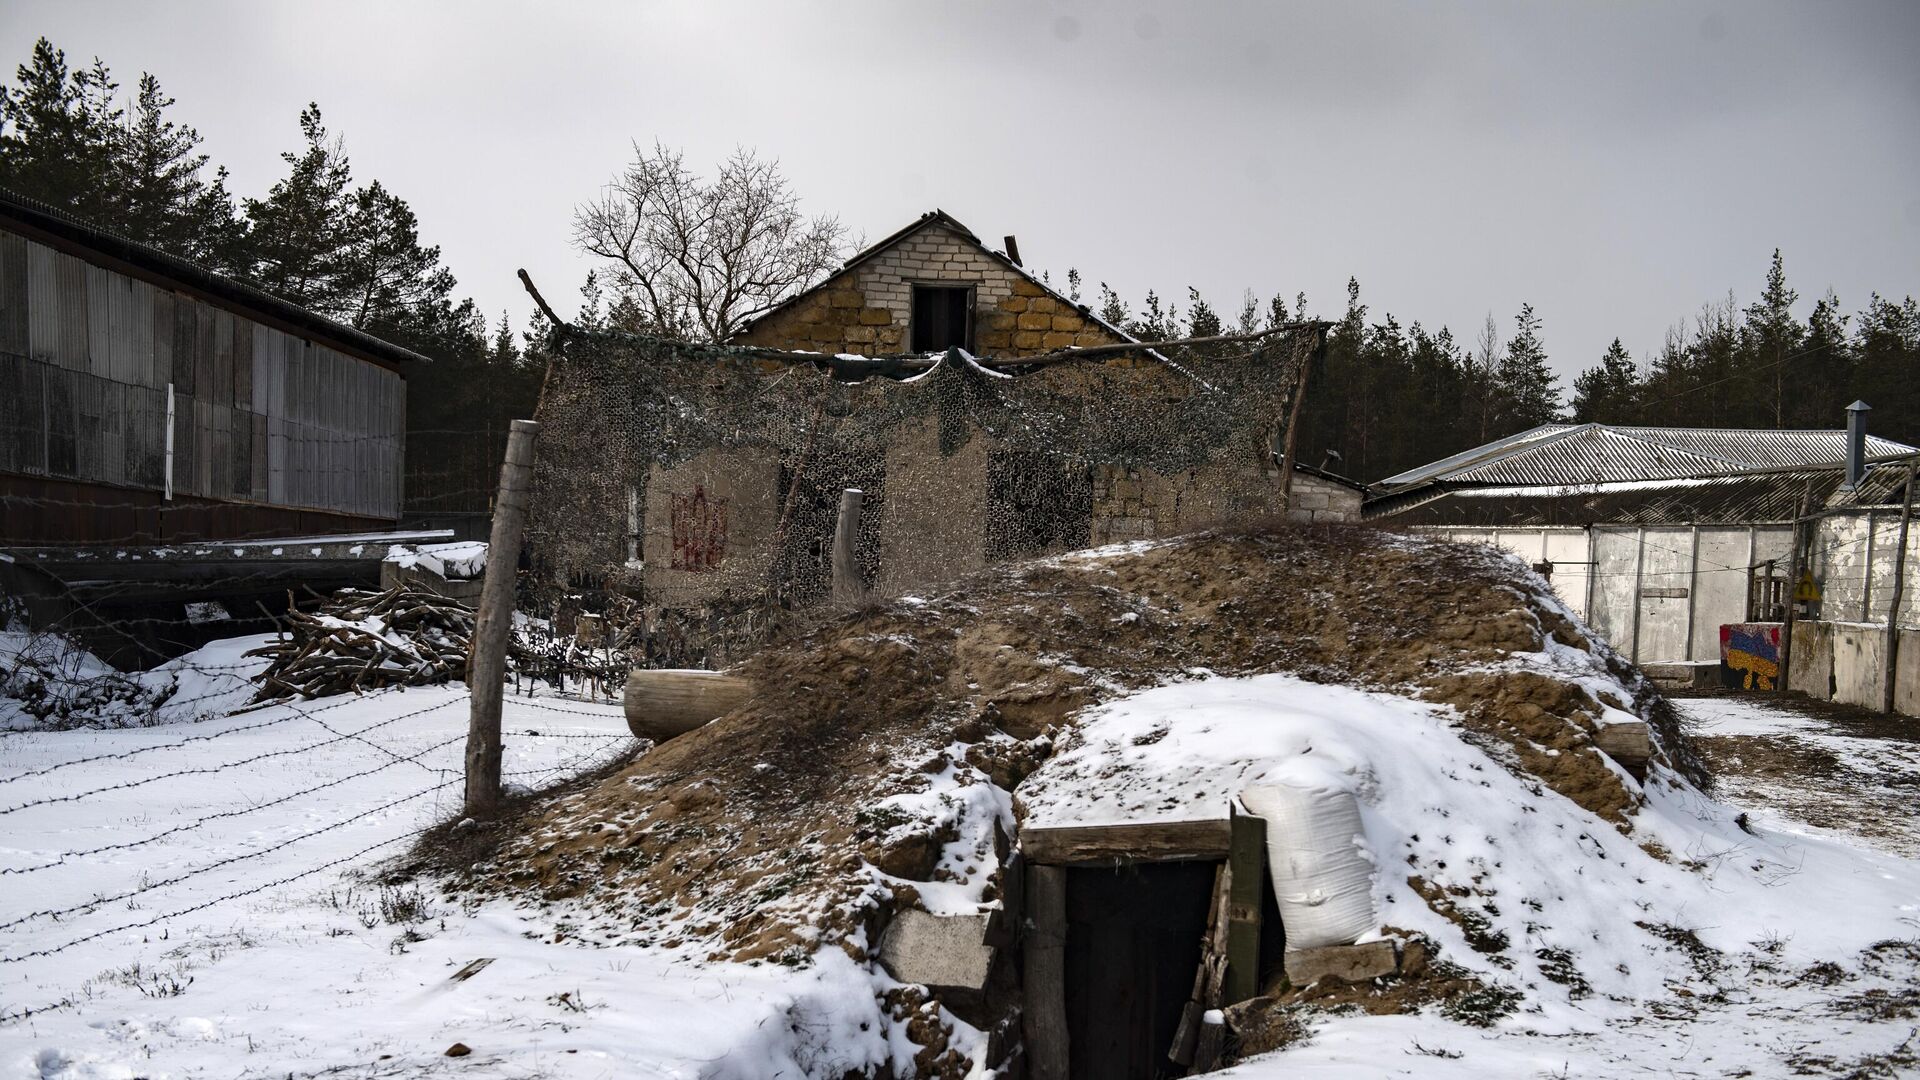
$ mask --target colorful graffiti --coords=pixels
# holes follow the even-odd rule
[[[698,572],[711,572],[717,569],[725,553],[727,537],[727,499],[709,496],[702,485],[696,485],[690,494],[671,494],[671,569]]]
[[[1779,671],[1779,654],[1781,625],[1777,623],[1723,624],[1720,629],[1720,646],[1723,683],[1730,687],[1749,690],[1775,690]]]

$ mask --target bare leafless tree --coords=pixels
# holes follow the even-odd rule
[[[614,310],[626,310],[650,332],[696,340],[724,341],[749,320],[820,280],[840,259],[844,229],[834,217],[805,218],[776,161],[764,160],[748,149],[736,150],[711,182],[694,175],[683,163],[683,154],[656,143],[650,152],[635,143],[635,160],[610,182],[600,199],[576,208],[573,239],[580,249],[613,264],[604,281],[614,290]]]

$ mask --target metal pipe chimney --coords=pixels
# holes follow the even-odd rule
[[[1866,414],[1872,408],[1863,401],[1857,400],[1847,407],[1847,454],[1844,487],[1849,490],[1856,489],[1863,480],[1866,472],[1865,460]]]

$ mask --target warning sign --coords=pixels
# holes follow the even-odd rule
[[[1809,569],[1803,571],[1795,590],[1794,599],[1798,602],[1818,603],[1822,598],[1821,590],[1815,582]]]

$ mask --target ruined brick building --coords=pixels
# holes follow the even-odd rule
[[[680,610],[749,606],[770,594],[789,608],[824,599],[837,506],[847,487],[866,494],[856,550],[867,588],[893,594],[926,588],[997,561],[1281,517],[1314,521],[1357,520],[1363,491],[1356,483],[1304,467],[1295,467],[1290,500],[1282,476],[1283,434],[1298,376],[1322,340],[1323,326],[1308,323],[1250,349],[1100,352],[1082,358],[1060,352],[1122,345],[1135,340],[1027,272],[1010,254],[990,249],[955,219],[937,209],[852,257],[839,272],[751,322],[724,347],[613,335],[573,341],[545,410],[536,501],[536,545],[553,567]]]

